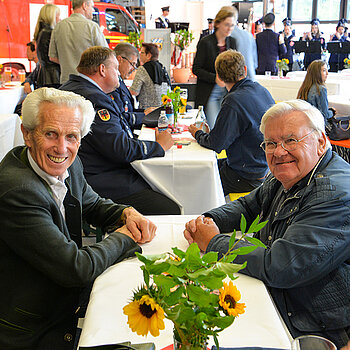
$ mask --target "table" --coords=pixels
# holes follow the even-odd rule
[[[191,141],[190,145],[178,149],[176,145],[166,152],[164,157],[159,157],[143,160],[137,160],[131,163],[133,167],[150,185],[155,190],[164,194],[182,206],[184,214],[194,214],[201,213],[224,204],[225,200],[219,174],[215,152],[198,145],[196,141],[189,132],[185,132],[180,135],[174,135],[174,139],[185,138]],[[140,134],[139,139],[155,141],[154,130],[143,127]],[[192,110],[189,114],[190,119],[179,119],[179,123],[187,125],[193,122],[197,110]]]
[[[0,162],[9,150],[10,151],[14,146],[23,145],[24,143],[23,137],[20,129],[21,121],[17,114],[0,114]]]
[[[328,101],[329,107],[332,107],[336,109],[338,115],[342,116],[346,116],[350,115],[350,101],[349,97],[344,94],[342,95],[332,95],[328,96]]]
[[[25,97],[25,95],[23,87],[20,82],[11,82],[10,84],[6,84],[5,87],[0,88],[0,114],[9,114],[14,112],[15,108],[18,103],[22,102]]]
[[[84,322],[79,346],[92,346],[116,343],[129,340],[133,343],[154,342],[157,350],[159,350],[172,343],[172,323],[165,319],[165,329],[161,331],[158,337],[151,336],[141,337],[131,331],[127,324],[127,317],[123,314],[122,309],[129,302],[132,295],[132,291],[142,283],[143,279],[140,267],[141,263],[135,258],[131,258],[111,267],[95,280]],[[239,277],[235,282],[242,295],[241,301],[246,303],[246,310],[244,314],[235,319],[234,324],[219,334],[220,347],[238,347],[253,346],[290,349],[290,337],[279,317],[265,286],[261,281],[238,273]],[[169,251],[172,246],[185,250],[188,245],[183,236],[184,223],[194,216],[155,216],[149,218],[158,225],[157,234],[153,241],[142,246],[143,254],[153,254]],[[209,347],[213,346],[213,340],[209,339]]]
[[[286,77],[280,78],[276,76],[268,77],[263,76],[265,75],[256,75],[256,80],[263,86],[268,89],[275,101],[278,102],[287,100],[296,99],[298,91],[304,79],[303,77],[292,77],[294,78]],[[335,80],[327,79],[326,86],[328,95],[339,95],[343,91],[347,91],[350,87],[350,80]]]

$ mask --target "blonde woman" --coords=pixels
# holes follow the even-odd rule
[[[57,5],[51,4],[46,4],[41,8],[34,33],[34,40],[36,44],[37,55],[41,66],[41,69],[38,76],[38,87],[53,87],[58,88],[60,85],[60,66],[56,63],[50,61],[48,54],[52,31],[56,24],[60,19],[60,11]]]

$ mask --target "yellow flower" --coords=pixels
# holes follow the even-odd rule
[[[241,295],[237,288],[233,284],[231,280],[228,284],[224,282],[224,286],[220,290],[219,303],[222,308],[223,308],[224,312],[228,314],[236,317],[245,312],[244,307],[245,309],[245,304],[243,303],[239,303],[237,302],[241,299]]]
[[[173,91],[174,91],[174,93],[178,91],[179,89],[180,91],[180,87],[178,86],[176,86]]]
[[[347,63],[348,59],[349,58],[345,58],[344,61],[344,63]],[[1,67],[0,66],[0,68],[1,68]]]
[[[287,63],[285,64],[289,64],[289,60],[288,59],[284,59],[284,61]]]
[[[164,311],[161,306],[156,303],[154,299],[147,295],[143,295],[140,300],[136,300],[130,303],[123,308],[124,314],[128,316],[128,323],[130,328],[139,335],[147,335],[149,331],[153,336],[159,336],[159,330],[165,329],[164,320]]]
[[[167,95],[163,95],[161,99],[161,100],[164,106],[166,104],[169,98]]]
[[[281,60],[277,60],[276,63],[281,63]]]

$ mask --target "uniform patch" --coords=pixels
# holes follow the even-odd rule
[[[98,111],[97,112],[99,116],[102,121],[106,121],[110,120],[110,115],[107,109],[102,109]]]

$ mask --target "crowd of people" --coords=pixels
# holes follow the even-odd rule
[[[24,84],[27,94],[22,107],[22,133],[26,145],[13,148],[0,163],[0,218],[2,225],[0,236],[0,282],[4,293],[0,307],[0,348],[10,350],[73,350],[78,345],[77,320],[83,318],[93,281],[111,265],[142,251],[142,245],[155,237],[156,225],[143,215],[181,214],[179,204],[153,189],[131,166],[131,161],[163,156],[175,143],[169,130],[155,132],[155,141],[140,141],[134,133],[147,115],[160,105],[160,96],[164,88],[171,85],[168,73],[158,59],[159,51],[156,45],[144,42],[140,51],[125,41],[110,49],[99,27],[92,20],[93,0],[73,0],[73,15],[59,22],[59,10],[55,5],[45,4],[40,12],[33,43],[28,43],[28,57],[39,63]],[[267,245],[236,259],[237,263],[249,262],[241,273],[263,280],[292,337],[308,334],[323,336],[334,342],[338,348],[345,346],[350,339],[350,196],[350,165],[334,152],[326,135],[327,120],[337,112],[329,109],[325,84],[328,72],[326,63],[316,58],[308,62],[307,73],[296,100],[275,103],[269,91],[254,80],[255,72],[274,71],[276,57],[289,57],[288,38],[294,37],[290,19],[285,20],[283,33],[273,33],[274,14],[267,14],[263,20],[266,27],[256,38],[236,26],[238,13],[233,6],[223,6],[213,20],[214,32],[203,35],[198,44],[192,72],[197,76],[196,105],[205,105],[212,126],[206,133],[193,123],[188,130],[200,145],[218,152],[226,150],[227,158],[217,162],[225,195],[234,192],[251,192],[246,196],[203,214],[184,225],[184,236],[190,244],[195,242],[203,252],[227,253],[230,237],[224,233],[240,229],[241,213],[250,225],[258,215],[268,224],[254,236]],[[84,246],[82,240],[82,221],[100,228],[109,235],[99,243]],[[160,28],[167,27],[169,7],[164,7],[162,16],[156,20]],[[313,22],[314,32],[304,34],[302,40],[319,40],[318,24]],[[137,71],[130,90],[124,82],[137,67]],[[139,97],[140,105],[136,109],[134,95]]]

